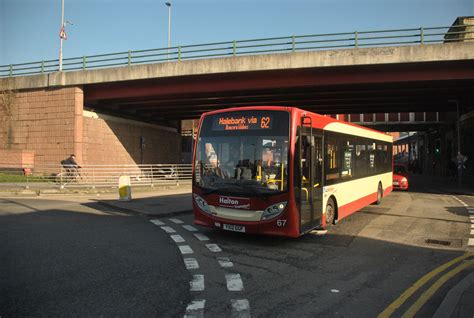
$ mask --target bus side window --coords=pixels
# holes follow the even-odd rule
[[[355,177],[359,178],[361,177],[365,177],[367,173],[366,172],[367,170],[366,165],[367,155],[366,146],[364,140],[360,138],[356,138],[355,152],[355,156],[354,161],[355,161],[354,168],[354,173]]]
[[[326,157],[326,161],[325,178],[328,184],[336,183],[340,176],[339,149],[336,138],[332,137],[328,137],[325,149]]]

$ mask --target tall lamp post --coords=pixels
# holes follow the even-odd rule
[[[456,119],[457,133],[457,147],[458,151],[456,156],[456,160],[458,181],[458,187],[461,187],[462,185],[463,170],[465,158],[462,154],[461,149],[461,145],[460,116],[460,112],[459,101],[457,100],[449,100],[448,103],[455,103],[456,105],[456,113],[457,121]]]
[[[168,53],[167,57],[169,60],[169,51],[171,44],[171,2],[165,2],[165,4],[168,8],[168,48],[167,53]]]
[[[62,54],[63,48],[63,40],[65,37],[65,32],[64,27],[65,29],[64,16],[64,0],[62,0],[61,3],[62,3],[61,10],[61,22],[60,39],[60,43],[59,62],[59,71],[62,71],[62,58],[63,52]]]
[[[60,43],[59,62],[59,71],[62,71],[63,65],[63,40],[66,40],[67,38],[65,30],[65,26],[68,25],[66,24],[73,25],[72,23],[66,20],[65,22],[64,17],[64,0],[62,0],[61,15],[61,27],[59,35],[60,39]]]

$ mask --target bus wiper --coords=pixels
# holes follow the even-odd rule
[[[248,190],[250,190],[251,194],[253,194],[257,196],[261,199],[266,200],[268,200],[268,195],[265,195],[253,187],[253,185],[249,185],[249,184],[246,185],[242,184],[241,186],[243,191]]]
[[[206,195],[218,192],[224,190],[225,192],[226,188],[227,187],[233,187],[233,189],[237,189],[241,190],[241,187],[237,184],[233,183],[229,183],[221,182],[219,183],[214,183],[214,186],[218,186],[217,187],[213,189],[209,189],[204,191],[203,194]]]
[[[208,189],[203,191],[203,195],[208,195],[214,193],[215,193],[221,189],[216,188],[214,189]]]

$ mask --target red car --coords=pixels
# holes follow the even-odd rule
[[[407,190],[408,188],[408,181],[406,176],[407,174],[407,170],[406,165],[402,164],[394,164],[393,171],[393,189],[403,190]]]

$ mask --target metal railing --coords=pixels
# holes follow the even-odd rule
[[[19,171],[8,171],[0,172],[0,182],[16,184],[24,183],[27,188],[35,183],[41,183],[46,184],[50,187],[67,188],[81,188],[118,187],[119,178],[122,176],[129,176],[131,181],[131,186],[176,186],[182,183],[190,182],[192,178],[192,168],[191,164],[146,164],[142,165],[82,165],[80,169],[70,168],[65,168],[59,165],[45,167],[41,172],[34,172],[30,174],[25,174]]]
[[[184,60],[273,53],[350,48],[409,45],[469,41],[474,41],[474,25],[466,24],[454,26],[426,27],[401,29],[351,32],[308,35],[297,35],[280,37],[221,42],[179,46],[153,49],[128,51],[115,53],[69,58],[63,59],[63,71],[85,70],[111,67]],[[0,65],[0,77],[6,77],[56,72],[59,68],[59,59],[26,63],[5,65]]]

